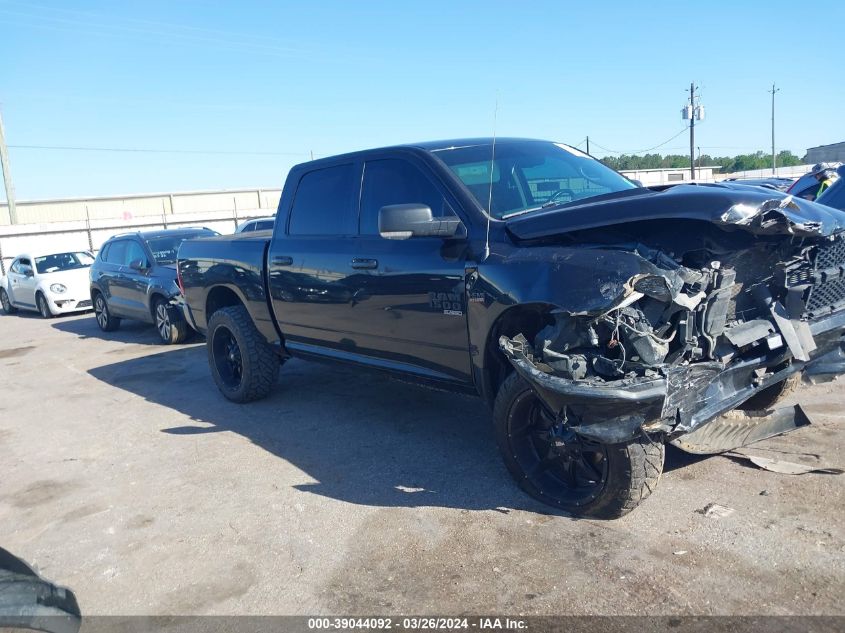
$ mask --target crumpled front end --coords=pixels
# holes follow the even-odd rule
[[[756,394],[798,372],[814,380],[827,380],[845,371],[843,340],[845,328],[845,233],[828,236],[785,237],[781,235],[757,236],[748,248],[681,253],[638,245],[612,247],[620,259],[636,258],[642,271],[625,280],[616,296],[602,310],[572,311],[563,305],[549,314],[549,324],[529,341],[523,334],[499,339],[499,346],[514,368],[530,384],[551,413],[582,437],[606,443],[627,442],[645,432],[673,440],[697,430]],[[769,222],[784,222],[783,208],[767,208],[730,220],[758,225],[756,234]]]

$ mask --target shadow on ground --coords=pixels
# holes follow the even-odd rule
[[[680,469],[684,468],[713,457],[713,455],[693,454],[687,453],[676,447],[667,443],[666,447],[664,469],[664,473],[668,473]]]
[[[92,312],[87,314],[87,318],[81,318],[69,320],[56,320],[52,325],[55,329],[72,334],[82,339],[92,338],[110,340],[126,343],[149,345],[163,345],[153,324],[130,320],[122,320],[118,330],[111,332],[104,332],[100,329]]]
[[[437,506],[472,510],[493,509],[505,512],[515,508],[556,515],[556,511],[527,497],[513,483],[500,458],[492,436],[490,414],[480,399],[410,385],[385,376],[345,367],[315,364],[292,360],[283,366],[276,390],[265,400],[245,405],[232,404],[220,394],[209,375],[204,346],[173,349],[92,369],[89,373],[101,381],[187,415],[194,424],[163,429],[176,442],[188,441],[191,436],[226,431],[237,433],[302,470],[316,482],[294,486],[299,490],[356,504],[393,507]],[[75,323],[81,332],[89,332],[87,325]]]

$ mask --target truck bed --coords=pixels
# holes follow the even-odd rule
[[[222,305],[233,305],[236,297],[245,305],[258,329],[270,343],[279,344],[281,337],[272,319],[264,276],[266,255],[272,234],[270,230],[186,241],[179,250],[178,267],[185,303],[185,317],[197,331],[204,334],[207,328],[207,315]],[[215,288],[210,294],[209,288]]]

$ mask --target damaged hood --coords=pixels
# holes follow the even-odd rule
[[[694,220],[708,222],[716,225],[741,228],[755,234],[772,235],[827,236],[845,229],[845,212],[778,192],[731,184],[674,185],[665,189],[640,188],[596,197],[546,210],[532,212],[506,220],[507,229],[517,240],[529,240],[582,230],[646,220]]]

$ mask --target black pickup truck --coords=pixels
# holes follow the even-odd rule
[[[576,149],[552,142],[512,139],[468,139],[367,150],[294,166],[285,183],[273,232],[187,241],[180,247],[178,267],[188,321],[206,336],[210,370],[224,396],[239,403],[263,397],[273,388],[282,361],[291,356],[351,363],[437,386],[480,395],[493,408],[494,432],[508,469],[526,493],[571,513],[607,518],[625,514],[651,493],[661,474],[666,441],[695,453],[718,453],[801,425],[800,407],[771,414],[724,415],[735,409],[768,410],[797,378],[828,381],[845,370],[845,213],[774,191],[738,185],[683,185],[642,188]]]

